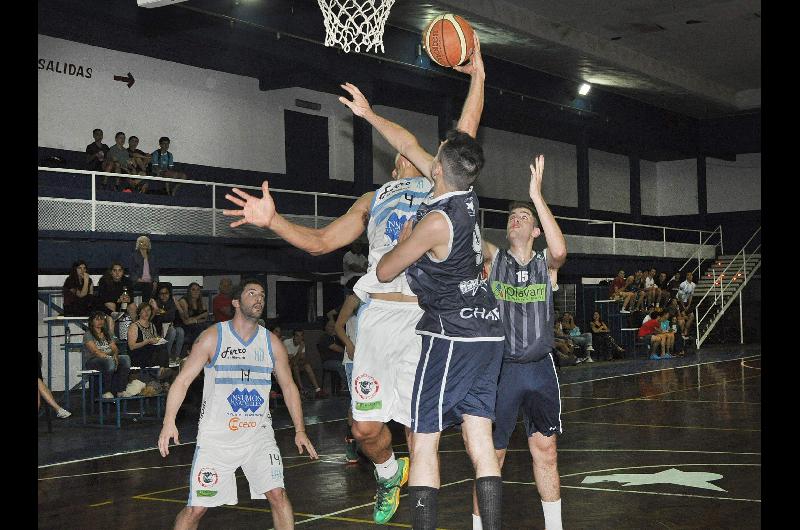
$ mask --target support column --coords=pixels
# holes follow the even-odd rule
[[[631,221],[635,223],[641,223],[641,200],[640,159],[638,154],[629,156],[630,170],[630,205]]]
[[[577,183],[578,205],[578,213],[577,217],[589,219],[590,215],[590,199],[588,145],[588,132],[585,126],[581,131],[576,145],[577,165]]]
[[[354,174],[354,190],[356,194],[360,195],[373,189],[373,155],[372,126],[364,119],[359,117],[353,116],[353,152],[354,162],[353,166]],[[363,84],[358,86],[369,102],[372,101],[373,92],[374,92],[372,83]]]
[[[697,156],[697,180],[698,212],[699,228],[704,229],[706,228],[707,205],[707,175],[706,156]]]
[[[448,97],[444,97],[441,102],[437,116],[438,116],[438,128],[439,140],[443,140],[445,138],[446,132],[454,126],[452,122],[456,119],[454,105],[452,98]]]

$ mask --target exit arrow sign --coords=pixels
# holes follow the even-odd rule
[[[116,76],[116,75],[112,78],[116,81],[120,81],[126,83],[129,89],[135,82],[135,80],[133,76],[130,72],[128,72],[127,77],[121,76]]]

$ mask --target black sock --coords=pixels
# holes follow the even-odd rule
[[[483,530],[500,530],[501,526],[502,486],[502,479],[498,476],[487,476],[476,479],[476,487],[477,497]]]
[[[411,522],[413,530],[435,530],[437,521],[437,501],[438,489],[425,486],[408,486],[408,504],[411,509]]]

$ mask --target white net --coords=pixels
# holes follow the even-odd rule
[[[356,52],[360,52],[363,45],[366,51],[384,51],[383,42],[384,27],[390,10],[395,0],[317,0],[323,14],[326,31],[325,47],[338,45],[348,54],[353,46]]]

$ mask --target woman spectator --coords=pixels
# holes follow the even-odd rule
[[[103,306],[94,294],[94,289],[93,282],[88,272],[86,262],[82,260],[73,262],[70,274],[66,279],[62,288],[64,311],[64,316],[83,316],[88,315],[95,310],[101,310]]]
[[[127,338],[129,353],[133,365],[143,368],[157,365],[162,367],[159,377],[164,375],[164,368],[169,369],[169,356],[164,342],[151,321],[153,314],[153,308],[148,304],[141,304],[138,309],[137,320],[131,324],[128,330]]]
[[[198,283],[193,282],[189,284],[187,295],[178,300],[177,307],[180,322],[176,324],[184,328],[185,336],[185,342],[190,345],[190,349],[195,340],[206,327],[209,313],[207,307],[204,306],[202,298],[202,288]]]
[[[101,311],[94,311],[88,318],[88,329],[83,338],[83,344],[86,361],[85,369],[97,370],[101,371],[102,384],[105,391],[102,397],[110,400],[113,396],[121,397],[131,397],[129,393],[125,391],[128,383],[131,361],[129,355],[120,355],[113,335],[109,332],[109,328],[105,325],[106,319],[105,313]]]
[[[594,311],[590,326],[593,339],[593,344],[598,344],[598,350],[601,360],[611,360],[615,357],[620,357],[625,350],[617,344],[611,335],[610,330],[605,322],[601,318],[599,312]]]
[[[157,294],[157,298],[150,301],[154,311],[153,323],[156,325],[156,329],[161,331],[163,336],[167,342],[166,347],[170,359],[176,359],[180,358],[184,343],[185,337],[185,330],[181,327],[176,327],[175,323],[177,316],[177,306],[173,298],[170,284],[166,283],[161,283],[158,288]],[[167,331],[164,333],[165,326]]]
[[[146,236],[140,236],[136,241],[135,251],[133,252],[129,269],[133,283],[135,294],[142,296],[142,304],[147,304],[152,299],[158,283],[158,268],[153,259],[151,240]]]
[[[43,398],[56,412],[57,417],[62,419],[71,416],[71,412],[68,411],[60,406],[55,400],[52,393],[43,380],[43,375],[41,371],[42,363],[42,356],[41,352],[38,352],[38,378],[37,382],[38,386],[37,401],[37,411],[41,406],[41,399]]]
[[[556,332],[558,337],[565,337],[574,344],[579,347],[583,347],[585,353],[584,357],[578,358],[576,363],[585,362],[594,362],[591,356],[591,352],[594,351],[591,333],[581,333],[580,328],[577,327],[571,314],[566,312],[561,316],[560,327],[560,333]]]

